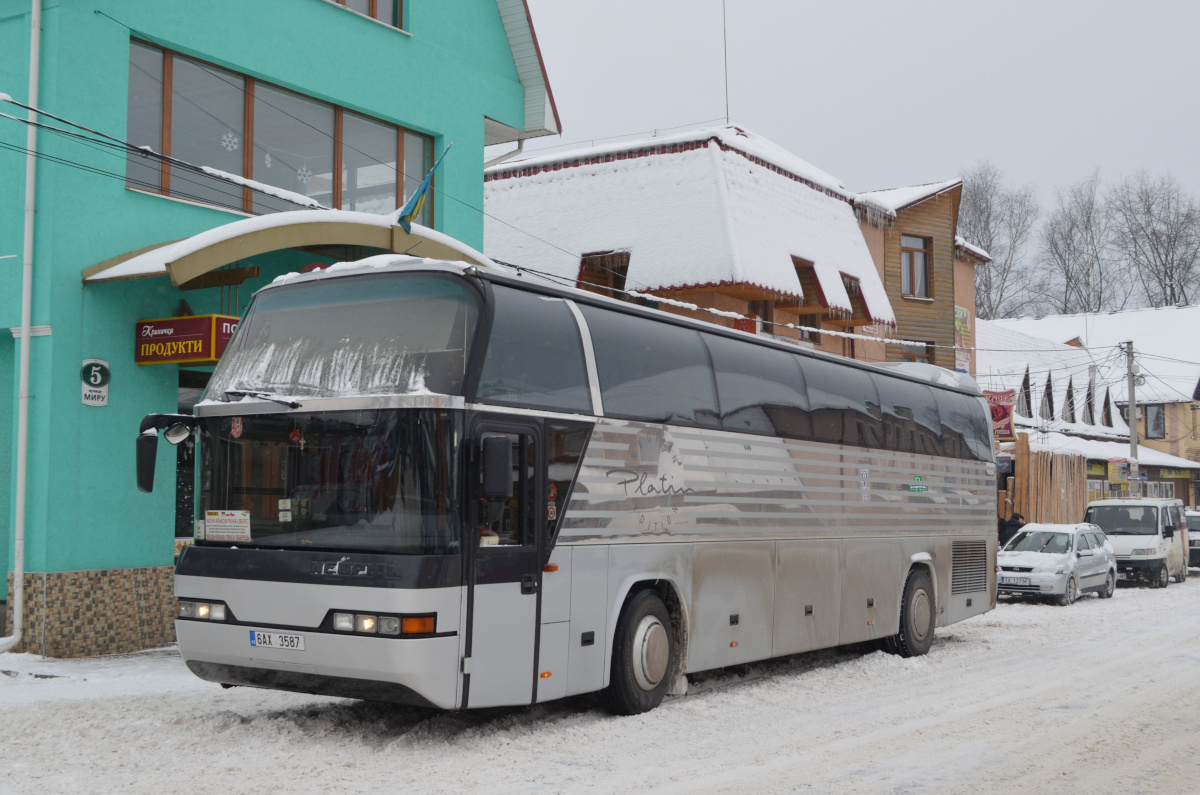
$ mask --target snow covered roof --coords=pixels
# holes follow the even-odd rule
[[[1195,342],[1200,339],[1200,307],[1163,307],[1116,312],[1049,316],[1041,319],[1025,318],[992,321],[1000,328],[1022,332],[1062,343],[1076,338],[1098,358],[1119,358],[1121,376],[1112,383],[1113,399],[1123,403],[1127,401],[1124,360],[1118,345],[1132,339],[1137,360],[1146,383],[1137,387],[1137,402],[1188,402],[1200,399],[1200,350]]]
[[[954,179],[945,181],[858,193],[859,199],[871,201],[895,213],[961,185],[962,179]]]
[[[733,125],[505,163],[485,171],[485,248],[493,257],[576,281],[582,253],[622,250],[630,252],[627,285],[634,290],[659,290],[746,283],[779,294],[800,297],[804,295],[793,258],[810,261],[827,307],[852,314],[855,309],[843,283],[843,275],[855,279],[871,322],[895,323],[894,313],[858,224],[853,196],[841,181],[761,137]]]
[[[990,262],[992,258],[990,254],[982,248],[971,243],[961,236],[956,235],[955,240],[955,245],[965,250],[976,257],[986,262]]]
[[[1030,450],[1039,452],[1072,453],[1082,456],[1087,459],[1102,461],[1129,458],[1129,442],[1092,440],[1052,432],[1041,434],[1029,434]],[[1138,450],[1138,463],[1142,466],[1154,466],[1178,469],[1200,469],[1200,463],[1168,454],[1140,444]],[[1001,445],[1003,451],[1013,451],[1015,443],[1006,443]]]
[[[993,391],[1021,390],[1028,373],[1031,417],[1015,414],[1016,424],[1020,427],[1082,436],[1128,440],[1128,428],[1115,408],[1110,412],[1113,426],[1103,425],[1103,405],[1110,388],[1124,377],[1124,367],[1112,357],[1095,356],[1091,350],[1061,344],[1004,327],[995,321],[976,320],[976,380],[983,389]],[[1085,409],[1090,384],[1093,388],[1093,421],[1088,423]],[[1043,400],[1048,387],[1054,416],[1042,417]],[[1069,392],[1074,406],[1074,421],[1067,410]]]

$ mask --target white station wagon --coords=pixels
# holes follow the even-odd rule
[[[1102,598],[1109,598],[1113,595],[1117,578],[1115,554],[1103,531],[1096,525],[1081,523],[1072,525],[1031,523],[1024,525],[998,554],[997,561],[999,568],[998,595],[1031,595],[1056,598],[1060,605],[1071,605],[1082,592],[1096,592]]]

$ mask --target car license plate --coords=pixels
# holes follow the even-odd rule
[[[1001,577],[1001,583],[1009,585],[1023,585],[1027,586],[1030,585],[1030,578],[1026,577]]]
[[[250,629],[250,646],[257,648],[284,649],[301,651],[305,650],[304,639],[302,635],[256,631]]]

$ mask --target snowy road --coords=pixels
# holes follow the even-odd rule
[[[911,660],[860,650],[817,653],[704,677],[689,693],[642,717],[612,718],[583,698],[533,708],[452,714],[246,689],[225,690],[193,678],[171,650],[111,658],[65,661],[6,654],[0,662],[0,792],[184,792],[195,793],[649,791],[666,792],[1141,792],[1200,792],[1200,579],[1164,591],[1122,589],[1108,602],[1088,595],[1070,609],[1041,604],[1003,604],[991,613],[940,631],[929,656]]]

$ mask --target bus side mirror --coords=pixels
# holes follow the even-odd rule
[[[139,434],[136,441],[136,460],[137,486],[140,492],[151,493],[153,489],[158,438],[158,432],[156,428],[159,415],[153,414],[146,416],[142,421]]]
[[[507,500],[513,496],[512,454],[512,442],[507,436],[491,436],[483,439],[482,450],[482,497],[488,500]]]

